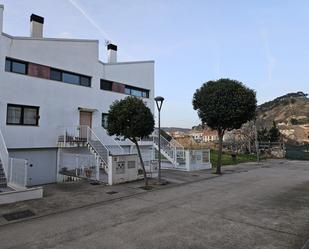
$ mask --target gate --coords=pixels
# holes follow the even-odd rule
[[[296,160],[309,160],[309,144],[301,145],[294,145],[286,144],[286,157],[287,159]]]

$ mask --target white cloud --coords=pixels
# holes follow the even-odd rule
[[[111,37],[101,28],[93,18],[88,15],[86,11],[74,0],[68,0],[83,16],[87,19],[94,28],[96,28],[99,33],[105,38],[106,42],[108,41],[112,41]]]
[[[267,31],[268,30],[263,29],[261,32],[262,42],[263,40],[263,45],[265,50],[265,54],[267,62],[267,76],[269,83],[271,83],[273,78],[273,72],[275,68],[277,63],[277,59],[273,54],[270,47],[269,34]]]

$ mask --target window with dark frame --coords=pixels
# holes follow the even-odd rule
[[[48,70],[48,74],[45,73],[44,75],[49,75],[46,77],[52,80],[59,81],[60,81],[71,84],[84,86],[89,87],[91,87],[91,77],[84,75],[79,74],[77,73],[73,73],[58,69],[47,67],[49,66],[38,65],[40,64],[34,64],[37,66],[41,66]],[[46,78],[30,72],[29,74],[28,70],[29,64],[33,65],[33,63],[19,60],[15,59],[7,58],[5,60],[5,71],[32,76],[40,78]]]
[[[105,129],[107,129],[108,123],[108,114],[106,113],[102,113],[102,127]]]
[[[39,107],[32,106],[28,106],[12,104],[8,104],[7,107],[7,119],[6,121],[7,125],[15,125],[34,126],[38,126],[39,120]]]
[[[51,67],[50,74],[50,79],[53,80],[60,81],[71,84],[84,86],[89,87],[91,87],[91,77],[77,74],[64,71],[52,68]]]
[[[12,72],[20,74],[27,74],[28,64],[29,63],[25,62],[8,58],[6,58],[5,65],[5,71],[10,72]]]
[[[125,94],[138,97],[149,98],[149,92],[151,91],[144,89],[140,88],[131,86],[130,85],[126,85],[107,80],[101,79],[100,84],[100,89],[102,90],[113,91],[117,92],[115,87],[115,85],[113,89],[113,85],[118,84],[118,85],[121,84],[123,87],[124,85],[124,92]]]
[[[62,75],[60,70],[55,69],[51,69],[50,72],[50,78],[51,80],[62,81]]]
[[[100,88],[101,90],[105,90],[112,91],[112,88],[113,82],[111,81],[101,79],[100,84]]]
[[[125,93],[129,95],[131,95],[137,97],[149,98],[149,90],[144,89],[131,86],[127,85],[125,87]]]

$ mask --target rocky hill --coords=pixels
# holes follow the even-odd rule
[[[280,130],[280,131],[284,136],[286,140],[294,141],[301,143],[305,142],[309,142],[309,101],[308,94],[301,92],[291,93],[279,97],[271,101],[265,103],[259,106],[257,112],[257,118],[259,126],[266,127],[270,127],[274,120]]]

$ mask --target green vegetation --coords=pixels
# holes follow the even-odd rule
[[[236,80],[226,79],[220,79],[215,81],[209,81],[203,84],[201,88],[197,89],[193,97],[193,106],[194,110],[197,110],[198,115],[204,125],[206,123],[209,127],[218,132],[219,141],[218,146],[218,157],[216,167],[216,174],[221,174],[221,161],[223,141],[223,137],[226,131],[228,131],[241,128],[243,124],[255,118],[256,112],[256,95],[254,91],[248,88],[242,83]]]
[[[278,97],[275,99],[271,101],[266,102],[258,107],[259,109],[264,110],[270,109],[277,106],[281,104],[286,105],[290,103],[293,104],[297,101],[296,100],[295,98],[307,98],[308,94],[306,94],[302,92],[297,92],[295,93],[289,93],[285,95]]]
[[[256,162],[257,158],[256,159],[256,155],[242,154],[237,154],[236,159],[236,164],[239,163],[252,162]],[[223,152],[222,155],[222,165],[231,165],[235,164],[230,153]],[[213,167],[216,167],[217,164],[218,152],[214,150],[211,150],[211,162]]]
[[[280,139],[280,131],[277,127],[275,121],[273,121],[273,125],[269,130],[266,128],[265,127],[258,131],[258,140],[261,142],[278,142]]]
[[[145,187],[149,186],[148,185],[148,181],[143,159],[139,147],[138,140],[148,136],[153,132],[155,123],[153,115],[151,111],[145,104],[141,99],[134,97],[126,97],[125,99],[119,100],[114,101],[110,108],[108,115],[108,123],[107,130],[110,136],[111,135],[121,136],[128,139],[135,144],[140,160],[143,171],[145,183]]]

